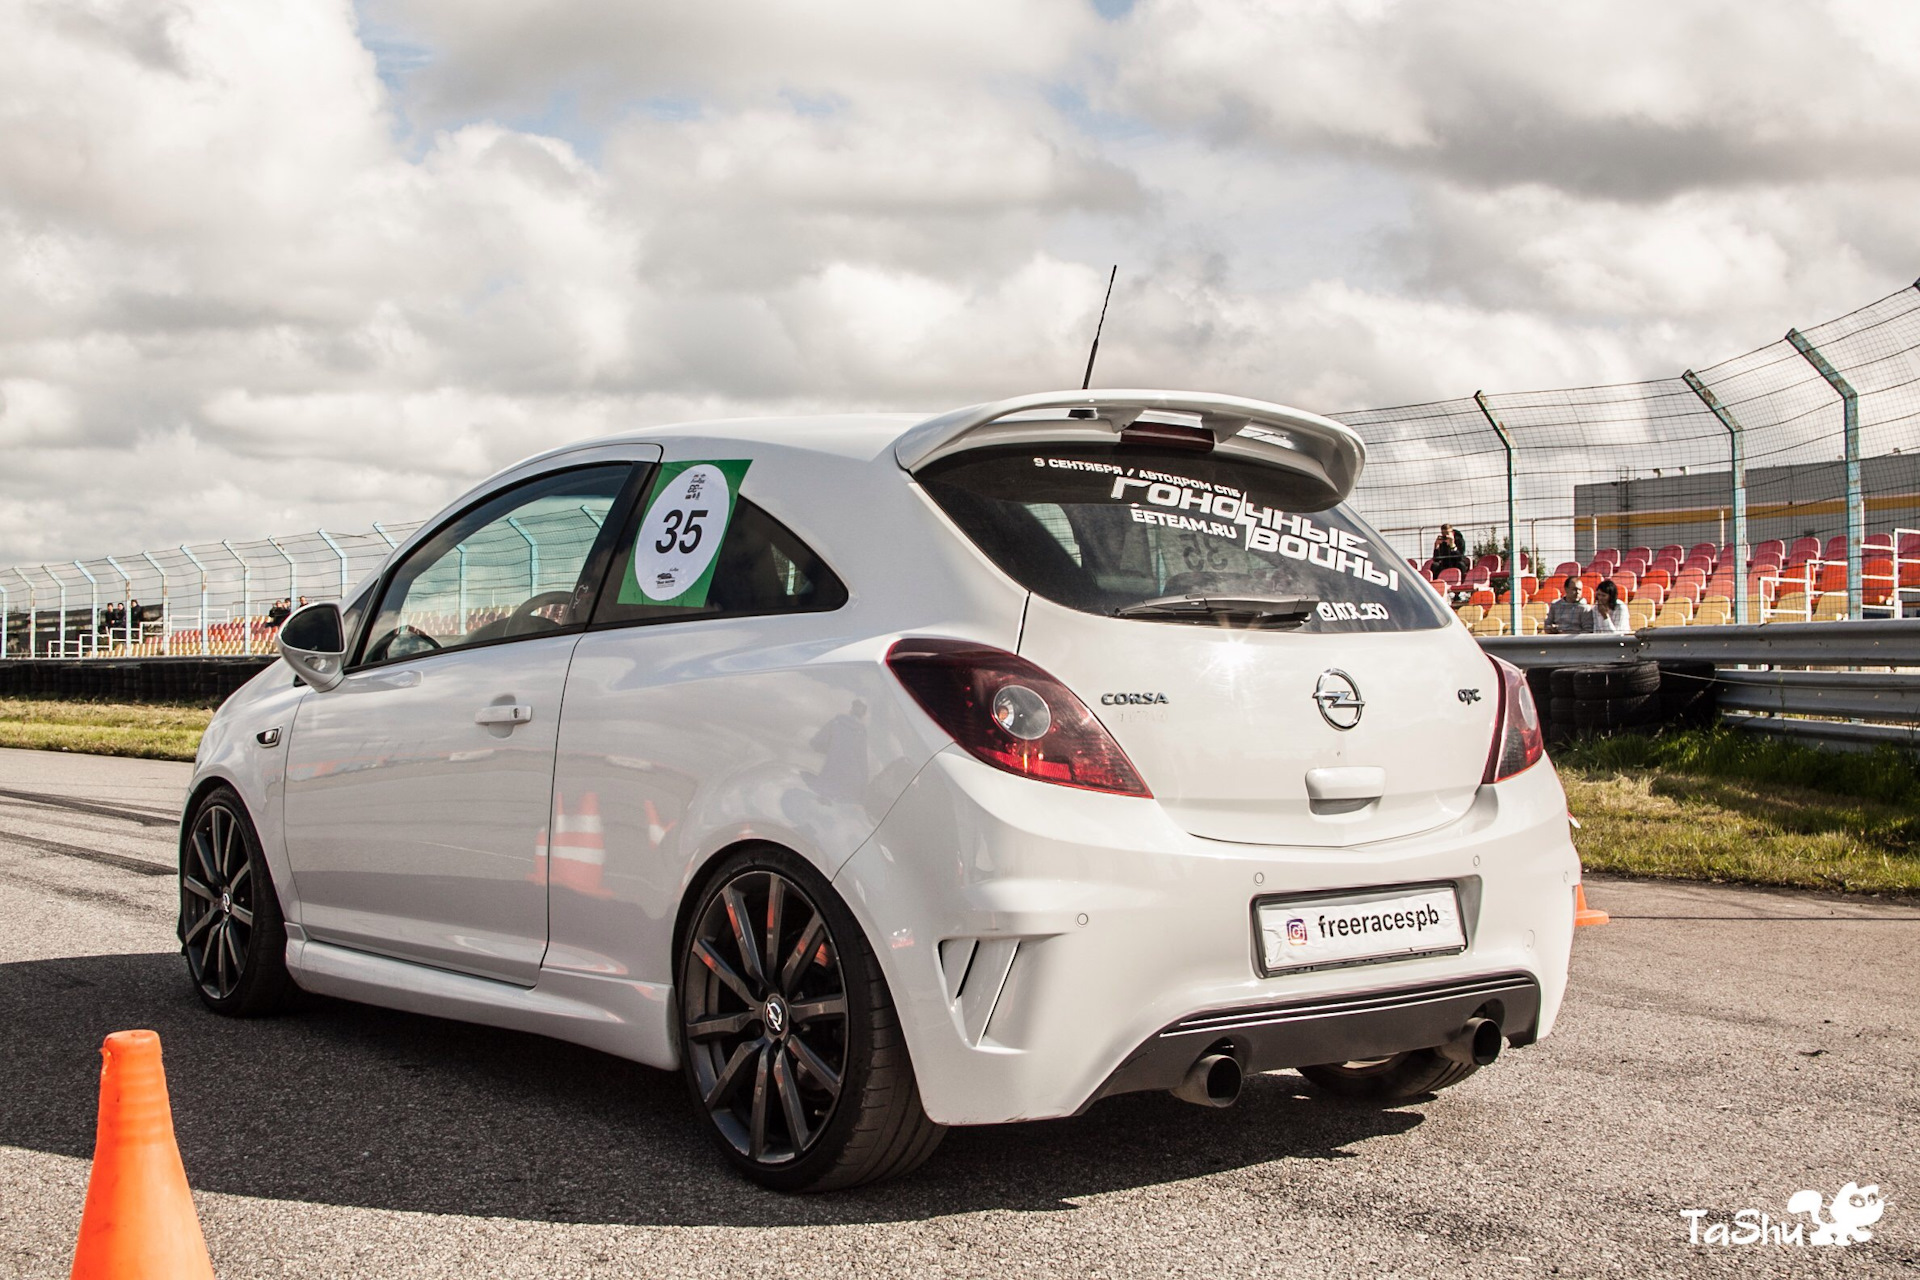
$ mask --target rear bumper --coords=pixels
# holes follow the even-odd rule
[[[1531,1044],[1537,1026],[1541,995],[1538,983],[1531,974],[1517,973],[1412,987],[1309,998],[1193,1015],[1166,1027],[1137,1048],[1108,1079],[1092,1100],[1121,1093],[1170,1089],[1181,1083],[1192,1064],[1207,1053],[1229,1052],[1247,1073],[1382,1057],[1413,1047],[1434,1047],[1450,1039],[1474,1016],[1491,1016],[1514,1045]]]
[[[1078,791],[1013,777],[949,747],[927,764],[869,840],[842,867],[835,882],[866,930],[887,978],[929,1116],[945,1124],[981,1124],[1072,1115],[1109,1093],[1166,1087],[1217,1040],[1232,1039],[1252,1071],[1352,1059],[1441,1044],[1489,1000],[1501,1001],[1503,1031],[1517,1044],[1549,1034],[1565,988],[1579,866],[1569,839],[1564,796],[1551,767],[1537,767],[1481,792],[1464,817],[1434,832],[1352,848],[1258,846],[1199,839],[1178,828],[1155,801]],[[1468,946],[1457,953],[1263,977],[1257,969],[1249,906],[1258,896],[1442,883],[1457,889]]]

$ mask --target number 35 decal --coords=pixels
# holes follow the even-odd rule
[[[711,513],[705,508],[686,511],[677,508],[667,511],[660,539],[654,543],[654,550],[663,555],[670,553],[677,549],[681,554],[691,554],[697,549],[704,531],[701,522]]]
[[[706,605],[717,564],[717,553],[723,544],[741,481],[751,464],[747,460],[667,463],[660,469],[618,594],[619,603],[697,608]]]

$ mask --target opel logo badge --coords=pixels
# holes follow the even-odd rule
[[[775,1037],[783,1035],[786,1029],[787,1013],[784,1002],[778,995],[768,997],[764,1010],[764,1017],[768,1032]]]
[[[1321,674],[1312,697],[1323,719],[1332,727],[1339,730],[1350,730],[1360,722],[1365,703],[1351,677],[1340,669],[1328,669]]]

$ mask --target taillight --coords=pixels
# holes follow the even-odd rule
[[[1488,654],[1495,669],[1500,693],[1492,744],[1483,775],[1483,784],[1498,782],[1524,771],[1544,755],[1544,742],[1537,709],[1524,674],[1517,666]]]
[[[1031,662],[1012,653],[964,640],[915,638],[898,641],[888,653],[887,665],[927,714],[961,746],[982,761],[1020,776],[1077,788],[1148,798],[1152,795],[1123,751],[1089,709],[1067,688]]]

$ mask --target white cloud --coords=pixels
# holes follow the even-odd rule
[[[1911,6],[1862,0],[1636,0],[1558,5],[1145,0],[1111,23],[1081,3],[991,0],[962,8],[859,2],[531,6],[498,0],[312,0],[0,0],[0,563],[422,515],[489,469],[562,440],[672,419],[810,409],[926,408],[1077,381],[1108,262],[1122,262],[1099,380],[1227,389],[1333,410],[1495,389],[1641,377],[1706,363],[1896,287],[1913,275],[1920,235],[1909,216],[1920,74]]]

